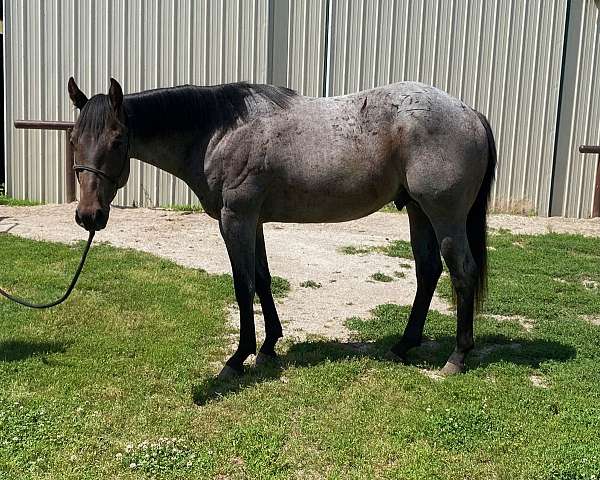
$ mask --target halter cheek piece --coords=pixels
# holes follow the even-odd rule
[[[96,175],[109,181],[114,187],[116,192],[119,187],[119,181],[121,177],[129,159],[129,140],[128,138],[127,146],[127,150],[126,154],[127,158],[122,167],[120,172],[116,178],[109,175],[103,171],[86,165],[74,163],[73,168],[76,172],[78,179],[80,171],[87,171],[96,174]]]

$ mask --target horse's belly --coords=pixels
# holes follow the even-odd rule
[[[354,162],[334,163],[322,163],[318,165],[310,165],[306,168],[292,170],[285,175],[277,178],[270,189],[263,205],[261,218],[265,221],[311,223],[340,222],[360,218],[376,211],[396,198],[400,185],[399,177],[395,168],[388,162],[368,162],[368,159],[362,159],[362,164]]]

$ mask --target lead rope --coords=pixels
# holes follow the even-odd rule
[[[65,294],[59,299],[49,303],[43,304],[36,304],[12,295],[0,288],[0,294],[10,300],[26,307],[37,309],[44,309],[56,306],[64,302],[69,297],[77,282],[85,263],[89,251],[96,231],[91,230],[89,234],[88,240],[83,252],[82,257],[73,279]]]

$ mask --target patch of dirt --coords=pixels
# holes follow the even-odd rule
[[[531,382],[534,387],[547,389],[549,386],[546,380],[542,377],[538,375],[533,374],[529,376],[530,383]]]
[[[484,315],[489,318],[492,318],[500,322],[505,321],[510,321],[517,322],[525,331],[529,332],[533,329],[534,325],[534,320],[518,315],[510,316],[504,315],[488,314]]]
[[[598,315],[584,315],[586,316],[582,316],[582,319],[594,325],[599,326],[600,326],[600,316]]]
[[[440,370],[433,370],[422,368],[417,369],[425,376],[435,381],[439,381],[445,379],[444,375],[442,375]]]
[[[403,279],[394,275],[407,260],[389,257],[377,252],[362,256],[342,254],[339,249],[346,246],[382,246],[393,240],[410,240],[407,214],[377,213],[351,222],[332,224],[265,224],[265,236],[271,273],[290,280],[291,289],[287,297],[277,301],[286,336],[302,338],[313,335],[346,341],[350,335],[343,322],[350,316],[368,317],[373,308],[383,303],[411,304],[417,289],[413,263]],[[96,240],[119,247],[136,249],[169,259],[184,266],[203,269],[211,273],[231,273],[229,261],[216,221],[203,214],[193,214],[155,209],[112,208],[108,229],[97,233]],[[87,234],[73,221],[75,204],[31,207],[0,207],[0,231],[28,238],[68,243],[87,239]],[[490,216],[489,227],[507,229],[516,233],[531,234],[554,232],[568,232],[600,237],[600,219],[576,220],[560,218],[525,217],[501,214]],[[447,302],[435,296],[431,308],[447,314],[453,314]],[[369,274],[380,272],[393,278],[392,282],[369,282]],[[317,289],[303,288],[299,285],[308,278],[323,286]],[[262,322],[258,314],[255,322],[260,331]]]

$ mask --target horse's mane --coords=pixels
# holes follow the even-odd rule
[[[290,99],[296,95],[294,91],[286,88],[267,85],[251,84],[243,82],[204,87],[188,85],[169,88],[150,90],[125,96],[124,104],[128,119],[128,126],[141,135],[151,134],[157,131],[182,130],[198,129],[212,131],[216,129],[229,129],[240,120],[244,120],[249,113],[247,100],[261,98],[278,108],[288,108]]]
[[[245,119],[249,113],[248,100],[261,98],[278,108],[287,108],[296,92],[287,88],[243,82],[204,87],[189,85],[149,90],[124,96],[124,104],[128,127],[141,135],[150,135],[157,132],[198,129],[202,130],[229,129],[239,120]],[[78,121],[78,133],[85,131],[96,139],[103,133],[108,118],[115,115],[110,103],[108,95],[99,94],[90,98],[81,111]]]

